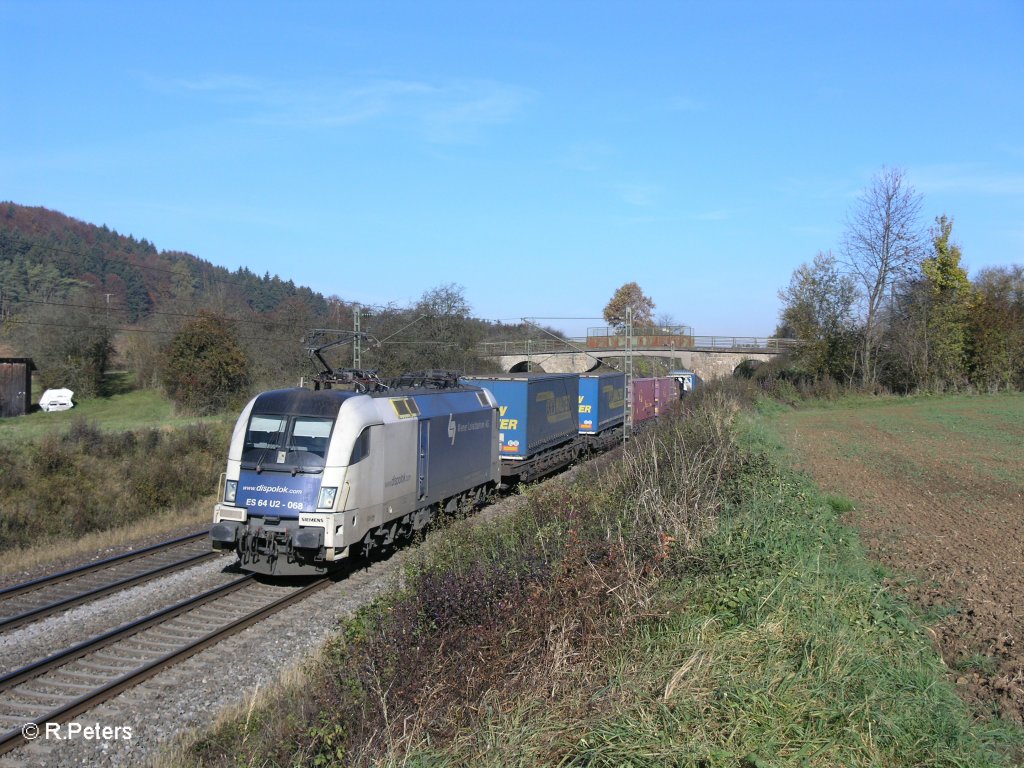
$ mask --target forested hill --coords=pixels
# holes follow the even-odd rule
[[[160,388],[173,394],[176,378],[191,362],[215,359],[213,371],[189,379],[204,383],[225,378],[223,360],[235,361],[238,374],[225,399],[203,394],[200,408],[186,398],[174,398],[193,410],[207,409],[266,387],[291,386],[318,369],[305,345],[332,342],[331,366],[352,366],[356,358],[345,332],[309,334],[314,329],[350,329],[354,326],[355,305],[336,296],[328,297],[275,276],[258,276],[245,268],[232,272],[186,253],[159,251],[154,244],[48,210],[0,201],[0,354],[32,358],[38,371],[39,385],[68,387],[83,397],[106,393],[108,369],[130,370],[135,386]],[[409,306],[361,307],[360,312],[364,350],[359,365],[390,375],[427,368],[486,369],[487,362],[477,357],[477,343],[485,339],[523,338],[530,331],[522,324],[510,325],[473,318],[460,286],[449,284],[425,290],[421,298]],[[211,355],[206,334],[218,335],[219,358]]]
[[[78,289],[90,289],[94,297],[102,297],[103,306],[115,307],[119,323],[137,323],[166,307],[201,306],[214,303],[232,313],[241,311],[274,312],[288,299],[302,303],[315,315],[323,315],[328,305],[323,295],[268,274],[261,277],[244,268],[233,272],[187,253],[159,250],[149,240],[122,235],[104,225],[99,227],[41,207],[28,207],[9,202],[0,202],[0,319],[11,316],[16,306],[41,302],[55,303],[67,300]]]

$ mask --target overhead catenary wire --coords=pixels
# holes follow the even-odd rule
[[[115,258],[108,255],[90,254],[73,249],[40,243],[30,242],[8,232],[0,231],[0,247],[5,246],[5,240],[24,246],[28,249],[37,248],[57,253],[63,253],[89,259],[98,259],[102,261],[125,265],[131,267],[165,273],[179,277],[182,275],[173,269],[142,264],[122,259]],[[211,276],[191,274],[191,264],[186,263],[190,268],[190,276],[214,282],[245,288],[251,287],[248,283]],[[227,268],[210,264],[208,269],[222,269],[228,272]],[[189,254],[182,254],[201,262],[199,258]],[[156,255],[165,255],[169,252],[164,251]],[[252,273],[259,281],[264,279]]]

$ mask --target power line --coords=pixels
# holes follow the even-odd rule
[[[20,304],[30,304],[68,308],[78,308],[92,310],[99,309],[95,306],[63,302],[57,302],[27,299],[19,299],[9,303],[9,306],[16,306]],[[294,327],[295,323],[282,321],[237,318],[228,316],[232,322],[254,325],[269,326],[279,326]],[[197,319],[202,316],[198,314],[151,310],[147,315],[155,315],[175,317],[190,319]],[[123,312],[131,312],[131,308],[123,307],[109,307],[112,311]]]
[[[28,241],[16,235],[0,231],[0,247],[4,246],[9,242],[22,245],[29,249],[34,248],[76,256],[85,259],[98,259],[102,261],[125,265],[131,267],[165,273],[175,276],[183,276],[178,272],[172,269],[142,264],[101,254],[89,254],[72,249]],[[183,260],[189,269],[189,277],[245,288],[252,287],[247,283],[213,276],[192,274],[192,265],[187,260]],[[208,268],[214,270],[221,269],[230,273],[226,268],[210,264]],[[251,272],[256,280],[261,281],[266,280]],[[200,259],[190,254],[186,254],[199,263]],[[306,286],[295,286],[305,288],[314,294],[313,289]],[[279,275],[274,274],[274,278],[283,283]]]
[[[48,327],[65,328],[87,331],[100,331],[122,333],[169,334],[174,335],[179,333],[180,329],[161,329],[126,327],[110,327],[106,326],[58,323],[9,319],[3,322],[12,326],[23,325]],[[240,339],[259,341],[267,339],[266,335],[243,335],[235,336]]]

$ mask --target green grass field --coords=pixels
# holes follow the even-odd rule
[[[21,444],[27,441],[36,441],[48,434],[66,431],[75,421],[85,421],[106,432],[182,426],[190,424],[223,422],[234,416],[186,417],[175,415],[172,403],[155,390],[136,390],[109,396],[78,401],[72,410],[50,413],[38,411],[23,416],[0,420],[0,444]]]

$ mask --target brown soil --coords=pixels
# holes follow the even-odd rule
[[[932,625],[936,643],[963,698],[980,714],[997,715],[1024,724],[1024,489],[1020,452],[993,451],[982,435],[942,434],[933,423],[914,430],[914,420],[922,416],[911,404],[902,414],[891,405],[883,418],[868,409],[795,412],[782,418],[783,432],[803,466],[826,491],[843,494],[857,505],[845,520],[860,529],[865,547],[894,574],[889,587],[906,594]]]

